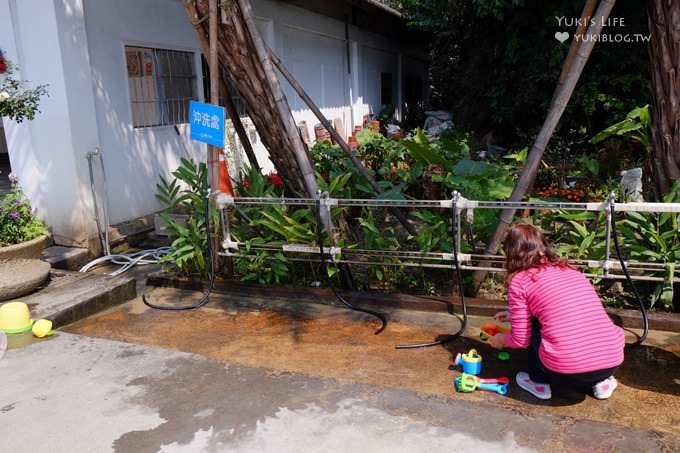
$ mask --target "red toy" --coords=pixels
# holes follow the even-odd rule
[[[493,323],[484,323],[480,328],[481,332],[480,333],[480,339],[483,341],[487,341],[492,337],[499,333],[506,333],[510,331],[510,329]]]

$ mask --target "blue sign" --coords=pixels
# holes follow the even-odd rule
[[[225,145],[224,137],[225,133],[224,127],[225,121],[224,107],[198,102],[192,100],[190,103],[190,116],[191,120],[190,127],[190,135],[191,139],[209,144],[223,149]]]

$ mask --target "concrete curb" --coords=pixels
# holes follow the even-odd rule
[[[48,319],[52,321],[55,329],[82,319],[137,297],[135,277],[129,276],[113,276],[97,274],[88,274],[71,271],[52,269],[49,282],[37,291],[33,293],[18,299],[28,305],[33,319]]]

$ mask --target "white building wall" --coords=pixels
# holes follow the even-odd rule
[[[85,18],[91,58],[92,78],[96,100],[96,114],[108,186],[108,199],[112,224],[144,216],[161,208],[154,196],[160,174],[166,175],[179,166],[181,157],[190,157],[200,161],[205,159],[205,146],[194,143],[189,139],[188,126],[180,129],[182,135],[178,136],[173,126],[134,128],[133,123],[125,55],[125,45],[188,51],[200,54],[198,40],[182,2],[178,0],[85,0]],[[182,140],[190,151],[187,156]],[[200,97],[202,88],[197,90]]]
[[[104,175],[96,157],[92,159],[98,205],[108,204],[108,221],[114,224],[151,214],[161,208],[154,195],[159,174],[167,176],[179,165],[181,156],[205,160],[205,145],[190,141],[188,127],[180,127],[180,137],[172,127],[133,128],[124,48],[128,45],[194,51],[198,68],[200,51],[198,41],[181,0],[0,0],[0,44],[7,58],[20,65],[22,78],[30,81],[30,85],[48,84],[49,96],[42,101],[40,113],[35,120],[17,124],[3,119],[13,171],[19,175],[24,190],[52,229],[57,244],[85,246],[97,236],[87,157],[96,149],[101,150],[107,184],[106,193],[103,186]],[[278,1],[252,0],[253,8],[265,40],[281,58],[329,120],[340,118],[347,136],[367,113],[378,113],[380,106],[380,71],[398,71],[400,59],[410,66],[418,66],[418,56],[402,59],[399,43],[349,25],[349,44],[345,38],[345,24]],[[314,139],[314,125],[319,122],[284,79],[279,77],[296,121],[306,121],[308,135]],[[255,133],[251,130],[260,161],[268,172],[273,168]],[[395,77],[395,91],[400,88]],[[425,66],[421,65],[425,81]]]
[[[20,79],[29,80],[31,88],[39,84],[48,84],[49,97],[43,98],[36,120],[17,123],[3,119],[12,169],[18,176],[22,187],[41,217],[47,220],[56,240],[78,245],[86,245],[87,236],[95,230],[87,215],[92,212],[86,195],[89,191],[85,153],[98,144],[87,42],[80,0],[57,1],[47,0],[22,1],[12,0],[0,0],[0,39],[7,58],[15,62],[21,69]]]
[[[397,110],[395,116],[400,120],[403,83],[402,66],[406,66],[412,75],[419,75],[427,85],[427,70],[423,56],[403,48],[400,43],[390,38],[366,31],[350,24],[348,28],[349,44],[346,40],[344,22],[324,17],[286,3],[263,0],[252,0],[260,31],[269,45],[329,121],[340,119],[344,128],[340,135],[349,136],[356,125],[361,125],[365,115],[378,114],[382,107],[380,97],[380,78],[382,72],[393,73],[393,100]],[[284,78],[280,77],[281,83],[297,123],[304,122],[312,142],[315,138],[314,126],[320,122]],[[255,146],[259,162],[267,172],[274,169],[267,157],[266,151],[259,142]],[[402,65],[402,59],[408,63]]]
[[[95,187],[102,221],[104,203],[108,200],[108,220],[113,224],[137,218],[160,209],[154,195],[159,173],[165,175],[178,166],[180,157],[186,154],[173,127],[133,129],[124,50],[126,44],[198,51],[197,37],[180,0],[30,0],[0,0],[0,38],[7,57],[21,67],[21,77],[30,81],[31,85],[48,84],[49,97],[43,99],[37,119],[19,124],[4,120],[12,170],[19,175],[22,187],[53,231],[55,242],[66,245],[86,246],[97,232],[87,156],[97,148],[101,149],[108,188],[104,193],[104,177],[99,159],[92,159]],[[186,140],[191,155],[199,160],[205,155],[203,147]]]

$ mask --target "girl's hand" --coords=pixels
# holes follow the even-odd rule
[[[504,310],[499,312],[495,314],[493,318],[498,321],[503,322],[510,322],[511,318],[510,312],[508,310]]]
[[[498,333],[489,339],[488,342],[491,346],[497,349],[503,349],[505,345],[504,339],[505,335],[506,334],[500,333]]]

